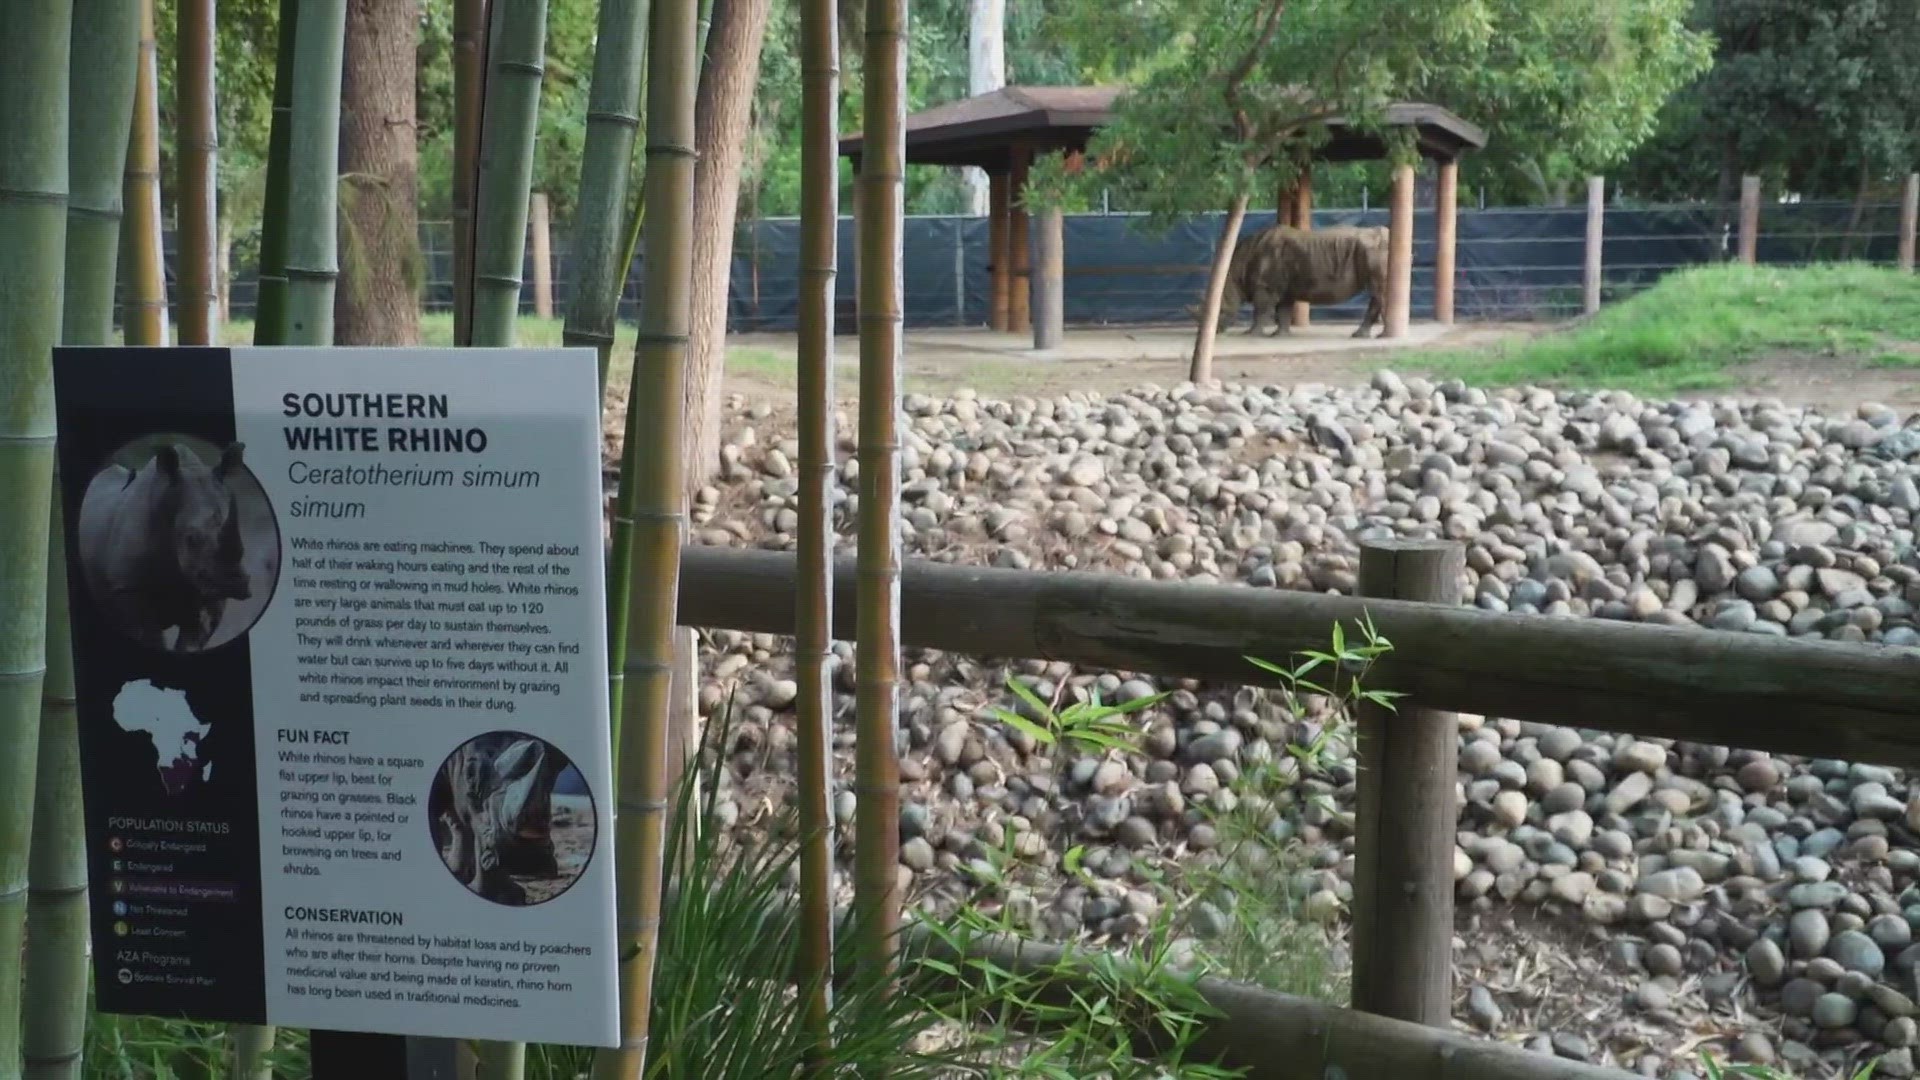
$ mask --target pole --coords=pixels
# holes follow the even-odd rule
[[[553,268],[551,248],[551,231],[549,202],[545,192],[530,193],[529,217],[531,272],[535,313],[539,318],[548,319],[553,318]]]
[[[1012,274],[1009,255],[1011,201],[1010,196],[1011,173],[1003,170],[990,173],[989,226],[990,295],[990,329],[1003,332],[1010,328],[1010,317]]]
[[[1434,287],[1434,319],[1440,325],[1451,326],[1455,320],[1456,250],[1457,244],[1458,160],[1449,158],[1439,164],[1435,196],[1436,249]]]
[[[1030,330],[1032,297],[1030,235],[1031,220],[1025,203],[1025,191],[1031,160],[1031,148],[1021,145],[1013,148],[1013,166],[1009,186],[1010,216],[1008,234],[1008,253],[1012,276],[1009,301],[1009,330],[1018,333]]]
[[[1302,169],[1292,193],[1291,217],[1294,227],[1303,231],[1311,231],[1313,197],[1311,164]],[[1308,327],[1311,321],[1311,305],[1305,301],[1293,302],[1291,325],[1296,329]]]
[[[1900,215],[1898,264],[1900,269],[1911,272],[1915,267],[1916,225],[1920,220],[1920,173],[1908,173],[1903,186]]]
[[[1363,703],[1358,712],[1358,796],[1352,942],[1353,953],[1352,1008],[1438,1028],[1449,1027],[1454,878],[1453,873],[1457,721],[1454,714],[1404,705],[1398,712]],[[1457,543],[1435,540],[1391,540],[1362,544],[1358,589],[1362,596],[1452,605],[1458,602],[1465,550]]]
[[[954,288],[954,317],[956,326],[966,325],[965,310],[966,281],[965,238],[966,219],[956,215],[953,219],[954,248],[953,252],[955,281]]]
[[[1382,336],[1390,339],[1404,337],[1408,329],[1410,318],[1414,174],[1412,164],[1401,164],[1394,167],[1390,211],[1390,242],[1388,276],[1388,293],[1384,307],[1385,324]]]
[[[1740,201],[1738,247],[1740,262],[1750,266],[1757,264],[1757,245],[1761,191],[1761,182],[1759,176],[1747,175],[1742,177]]]
[[[1056,206],[1042,210],[1039,219],[1033,310],[1034,349],[1049,350],[1060,348],[1064,336],[1064,289],[1063,270],[1064,224],[1062,211]]]
[[[1583,280],[1583,311],[1588,317],[1598,312],[1601,303],[1604,205],[1605,201],[1605,182],[1602,176],[1590,176],[1588,180],[1588,191]]]

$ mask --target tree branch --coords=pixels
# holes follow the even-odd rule
[[[1271,42],[1286,5],[1286,0],[1272,0],[1262,13],[1260,26],[1254,40],[1237,65],[1228,73],[1223,89],[1226,102],[1233,111],[1236,126],[1241,140],[1250,140],[1253,136],[1249,119],[1239,97],[1239,87],[1251,71],[1261,54]]]

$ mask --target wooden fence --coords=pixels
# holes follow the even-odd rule
[[[1360,716],[1354,953],[1355,1012],[1216,981],[1202,987],[1223,1016],[1209,1027],[1205,1048],[1254,1077],[1475,1077],[1568,1080],[1628,1075],[1437,1030],[1449,1024],[1456,722],[1448,711],[1896,766],[1920,767],[1920,649],[1804,641],[1625,622],[1497,614],[1446,602],[1459,572],[1461,548],[1446,542],[1363,544],[1360,584],[1365,598],[1232,586],[1141,581],[1116,575],[1002,570],[909,561],[902,567],[902,644],[983,657],[1048,659],[1096,668],[1234,684],[1272,684],[1247,657],[1283,661],[1303,650],[1324,648],[1333,626],[1368,619],[1394,646],[1370,677],[1374,687],[1407,693],[1393,724]],[[691,546],[682,552],[678,612],[681,625],[791,635],[798,576],[791,555]],[[843,558],[835,566],[835,636],[854,637],[854,561]],[[1031,956],[1047,947],[1011,942],[1005,948]]]

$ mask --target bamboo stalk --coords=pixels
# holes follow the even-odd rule
[[[23,1080],[79,1080],[82,1068],[87,1009],[88,955],[87,873],[62,524],[57,479],[51,489],[46,592],[46,671],[42,692],[27,900]],[[67,345],[111,345],[124,176],[137,63],[139,8],[136,0],[76,0],[68,78],[70,115],[94,118],[98,122],[72,125],[68,144],[69,180],[60,340]]]
[[[833,838],[830,808],[832,715],[831,650],[833,536],[829,495],[834,476],[834,296],[837,265],[839,50],[836,0],[805,0],[800,13],[802,78],[801,223],[798,390],[800,501],[797,557],[800,576],[796,622],[801,898],[801,988],[807,995],[807,1020],[814,1037],[824,1046],[830,1038],[833,937]]]
[[[216,255],[217,245],[217,124],[215,112],[215,0],[176,0],[176,232],[178,277],[180,284],[180,343],[205,346],[214,343],[218,304]]]
[[[631,244],[622,245],[629,235],[619,227],[626,222],[634,139],[641,122],[639,112],[644,69],[647,4],[641,0],[604,0],[599,11],[593,74],[590,87],[579,193],[568,237],[573,289],[563,334],[563,345],[596,348],[601,391],[604,395],[619,306],[631,260]]]
[[[628,609],[638,619],[632,629],[634,649],[624,665],[631,685],[622,705],[624,736],[618,739],[619,786],[616,821],[616,871],[618,879],[622,1037],[620,1049],[597,1055],[594,1075],[602,1080],[638,1078],[646,1062],[652,982],[660,916],[667,798],[666,750],[680,538],[684,529],[681,440],[690,312],[697,48],[695,0],[655,0],[647,62],[647,162],[643,203],[650,209],[643,234],[648,279],[628,401],[623,489],[632,487],[632,563],[641,573],[630,575]]]
[[[476,199],[490,23],[489,0],[454,0],[453,29],[455,121],[451,202],[453,223],[453,308],[456,346],[470,345],[470,318],[473,295],[472,273]]]
[[[468,315],[469,344],[486,347],[511,347],[520,301],[535,137],[544,60],[546,0],[493,0],[482,128],[472,259],[472,305]]]
[[[256,299],[254,345],[283,344],[287,279],[285,272],[288,223],[287,191],[290,147],[294,45],[300,0],[280,0],[276,48],[276,64],[261,233]]]
[[[292,71],[287,211],[288,244],[285,271],[288,278],[284,344],[331,346],[335,286],[337,281],[338,143],[346,0],[301,0]]]
[[[899,686],[899,583],[902,539],[898,516],[900,372],[903,340],[901,260],[904,212],[905,0],[867,0],[864,60],[863,151],[859,181],[859,485],[857,629],[856,866],[855,903],[863,978],[890,977],[900,913],[898,850],[899,775],[896,748]]]
[[[123,317],[127,345],[168,345],[167,311],[161,217],[157,71],[153,0],[140,0],[140,18],[133,108],[125,168],[123,234],[126,287]]]
[[[0,851],[0,1037],[0,1071],[14,1071],[23,1057],[22,980],[15,974],[24,939],[36,780],[40,718],[46,670],[48,547],[55,433],[50,352],[61,330],[69,170],[69,64],[72,10],[70,0],[47,0],[15,7],[0,40],[0,72],[6,72],[8,93],[0,96],[0,237],[5,237],[6,257],[0,259],[0,748]],[[64,1030],[72,1018],[55,1015]]]

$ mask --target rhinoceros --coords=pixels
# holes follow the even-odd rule
[[[1226,330],[1242,303],[1251,302],[1254,312],[1247,334],[1257,333],[1270,318],[1274,325],[1273,335],[1290,332],[1291,304],[1297,301],[1319,304],[1338,304],[1364,291],[1370,300],[1354,337],[1364,337],[1380,319],[1387,274],[1388,229],[1379,227],[1340,227],[1308,231],[1286,226],[1273,226],[1236,244],[1222,298],[1219,329]]]
[[[460,748],[444,767],[451,798],[436,816],[434,834],[446,865],[472,892],[495,903],[519,906],[532,899],[518,877],[551,878],[561,873],[551,834],[551,800],[555,782],[568,765],[564,758],[538,739],[520,737],[495,751],[480,740]]]
[[[229,601],[244,601],[251,596],[238,503],[231,481],[241,468],[242,444],[230,444],[211,468],[194,451],[162,443],[147,463],[134,471],[113,463],[96,475],[84,494],[79,521],[79,543],[83,573],[90,593],[104,616],[143,646],[167,651],[166,631],[175,630],[171,652],[194,652],[209,646]]]

